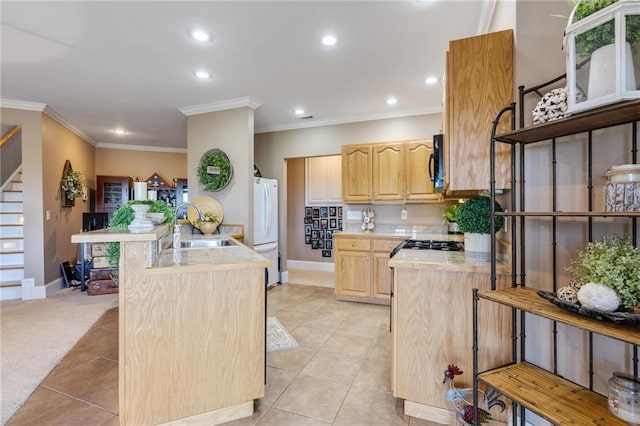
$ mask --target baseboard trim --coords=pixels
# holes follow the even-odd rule
[[[45,285],[46,291],[46,297],[52,296],[60,290],[66,287],[63,281],[62,277],[58,277],[58,278],[52,281],[51,281]]]
[[[287,269],[298,269],[319,271],[328,272],[335,272],[335,266],[333,262],[323,262],[305,261],[291,260],[287,260]]]

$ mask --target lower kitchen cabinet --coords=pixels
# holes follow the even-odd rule
[[[456,365],[465,373],[455,377],[454,384],[457,388],[471,388],[473,384],[473,326],[472,299],[470,295],[472,288],[490,289],[489,267],[485,266],[483,271],[475,271],[442,264],[427,264],[423,266],[415,262],[407,262],[406,266],[393,266],[394,290],[391,307],[392,315],[392,390],[394,397],[405,399],[404,410],[405,414],[441,424],[452,424],[453,417],[444,400],[447,385],[442,383],[443,373],[450,364]],[[478,361],[485,369],[510,361],[510,314],[508,308],[485,304],[478,317],[482,324],[479,339],[491,349],[484,351]],[[495,420],[505,421],[507,413],[499,413],[499,409],[495,408],[490,411]],[[509,275],[502,275],[498,277],[500,287],[506,285]]]
[[[344,237],[338,234],[334,234],[336,251],[335,258],[335,293],[337,299],[389,305],[391,290],[391,271],[388,265],[390,252],[402,241],[402,237],[390,239],[375,238],[366,234],[350,237]]]

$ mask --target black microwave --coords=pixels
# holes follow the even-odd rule
[[[435,192],[440,192],[444,191],[444,170],[443,147],[443,134],[437,134],[433,136],[433,152],[430,156],[428,165],[430,179],[433,183]]]

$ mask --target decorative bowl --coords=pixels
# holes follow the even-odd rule
[[[147,213],[147,217],[154,225],[158,225],[162,224],[165,220],[166,219],[164,213]]]

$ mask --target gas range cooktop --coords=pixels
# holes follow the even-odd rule
[[[421,240],[405,240],[392,250],[390,257],[392,257],[401,249],[428,250],[455,251],[463,250],[462,244],[458,242],[454,241]]]

